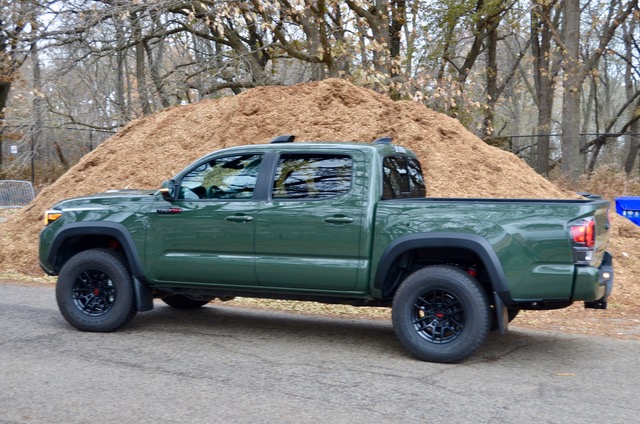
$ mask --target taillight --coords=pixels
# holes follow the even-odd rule
[[[587,247],[595,247],[595,222],[594,218],[588,218],[570,226],[571,235],[574,243]]]
[[[578,265],[589,265],[594,258],[596,239],[596,233],[595,220],[592,216],[588,218],[583,219],[569,225],[569,230],[573,246],[574,262]]]

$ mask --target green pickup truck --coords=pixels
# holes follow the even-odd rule
[[[608,202],[597,198],[570,200],[481,199],[427,198],[425,178],[415,154],[384,137],[371,143],[296,143],[293,136],[278,136],[268,144],[228,148],[202,157],[155,191],[119,190],[62,201],[46,212],[46,226],[40,236],[39,263],[46,273],[59,276],[55,295],[62,314],[71,325],[82,331],[109,332],[124,326],[139,311],[152,310],[154,297],[175,308],[196,309],[215,299],[228,300],[237,296],[321,302],[335,304],[392,307],[392,322],[399,340],[417,359],[453,364],[474,354],[493,328],[504,333],[520,309],[558,309],[583,300],[586,307],[605,309],[613,283],[612,257],[606,250],[609,234]]]

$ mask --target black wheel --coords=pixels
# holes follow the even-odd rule
[[[210,302],[210,300],[195,300],[188,297],[184,295],[172,295],[162,298],[161,300],[168,305],[174,308],[187,310],[200,308]]]
[[[395,332],[402,344],[417,358],[425,361],[445,363],[453,363],[461,361],[473,355],[486,339],[490,327],[491,315],[489,305],[485,293],[476,280],[460,269],[449,266],[429,266],[421,269],[407,277],[398,290],[393,300],[392,319]]]
[[[75,254],[61,269],[56,288],[56,297],[59,309],[66,320],[78,330],[96,332],[108,332],[113,331],[123,326],[130,321],[137,312],[131,276],[121,255],[114,251],[103,249],[92,249]]]

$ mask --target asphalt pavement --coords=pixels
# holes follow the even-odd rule
[[[250,309],[211,304],[196,311],[178,311],[158,302],[153,311],[138,314],[126,328],[110,334],[82,333],[71,328],[58,313],[52,286],[0,284],[0,423],[78,423],[101,422],[152,423],[415,423],[630,423],[639,421],[640,342],[598,337],[526,330],[513,327],[505,337],[493,333],[485,346],[470,360],[451,366],[417,361],[407,354],[396,339],[389,321],[315,316]]]

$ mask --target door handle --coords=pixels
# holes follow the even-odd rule
[[[231,215],[233,216],[228,216],[224,219],[231,222],[244,223],[249,222],[253,220],[253,216],[243,215]]]
[[[334,224],[346,224],[353,223],[354,219],[350,217],[346,216],[336,215],[337,216],[328,217],[323,220],[325,223]]]

